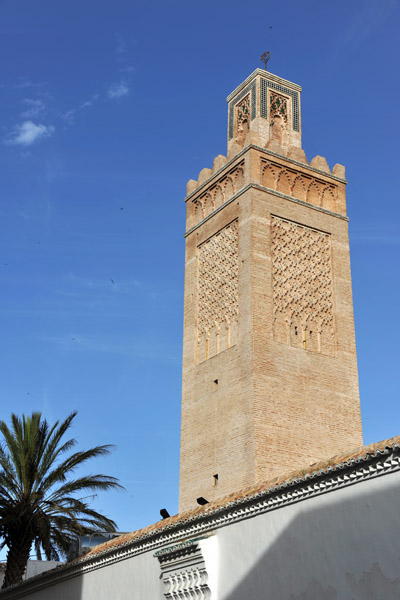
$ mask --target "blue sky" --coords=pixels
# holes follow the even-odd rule
[[[303,86],[302,105],[303,144],[309,161],[317,154],[346,165],[353,284],[361,398],[365,443],[400,434],[399,385],[399,213],[398,188],[399,2],[392,0],[310,0],[281,2],[195,1],[150,2],[78,0],[0,0],[1,105],[0,142],[1,303],[0,310],[1,419],[8,420],[10,414],[41,410],[49,420],[62,418],[76,408],[79,412],[73,432],[82,448],[107,442],[118,446],[113,454],[90,468],[117,476],[128,491],[100,496],[95,506],[117,520],[120,530],[132,530],[158,520],[160,507],[177,512],[178,489],[185,214],[185,183],[226,150],[226,96],[260,64],[259,56],[271,49],[270,71]]]

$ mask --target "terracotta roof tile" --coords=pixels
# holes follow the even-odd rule
[[[324,475],[327,468],[337,466],[342,467],[351,462],[367,459],[394,447],[400,445],[400,435],[395,437],[365,446],[361,446],[343,454],[338,454],[328,460],[324,460],[250,487],[230,494],[204,505],[159,521],[144,528],[120,536],[95,547],[89,552],[75,560],[80,561],[89,559],[103,552],[114,549],[144,537],[148,537],[152,534],[181,525],[188,521],[205,517],[217,510],[222,510],[244,498],[248,498],[260,494],[270,493],[277,490],[281,485],[295,485],[299,479],[306,479]]]

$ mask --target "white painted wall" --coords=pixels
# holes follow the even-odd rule
[[[53,569],[57,566],[64,563],[57,561],[34,560],[29,560],[27,564],[25,573],[23,578],[25,580],[47,571]]]
[[[213,600],[400,600],[400,472],[390,474],[344,488],[217,529],[214,534],[200,542],[208,574]],[[138,556],[115,563],[33,593],[17,596],[32,600],[107,600],[114,598],[121,600],[159,600],[163,599],[162,590],[161,571],[153,550]]]
[[[218,531],[218,541],[220,560],[218,591],[218,600],[268,599],[285,600],[399,600],[400,593],[400,474],[393,473],[282,508]]]
[[[129,600],[149,600],[162,598],[162,582],[160,578],[160,568],[157,559],[153,557],[154,552],[149,552],[87,573],[39,590],[34,593],[25,594],[21,597],[34,600]]]

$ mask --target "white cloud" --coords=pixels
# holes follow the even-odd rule
[[[45,107],[44,102],[40,99],[34,99],[26,98],[21,101],[28,108],[21,113],[21,117],[26,119],[30,119],[37,116],[44,111]]]
[[[108,89],[107,93],[109,98],[112,99],[117,99],[122,97],[128,94],[129,92],[129,88],[126,82],[124,81],[120,81],[122,82],[114,84]]]
[[[29,146],[42,139],[51,136],[54,132],[55,129],[53,125],[36,124],[30,120],[27,120],[22,123],[17,125],[12,133],[7,140],[7,143],[14,145]]]

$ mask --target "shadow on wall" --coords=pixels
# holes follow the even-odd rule
[[[12,586],[4,590],[0,590],[0,597],[2,598],[2,592],[6,600],[9,593],[14,598],[23,598],[27,600],[83,600],[83,577],[79,576],[52,584],[46,587],[36,590],[34,588],[35,584],[40,585],[41,577],[45,578],[48,573],[44,572],[32,579],[27,579],[20,589],[20,595],[14,595],[18,589]],[[91,598],[99,600],[100,596],[94,594]]]
[[[367,600],[400,600],[400,512],[399,507],[400,478],[397,473],[375,479],[275,510],[220,531],[220,549],[223,565],[220,575],[220,600]]]

